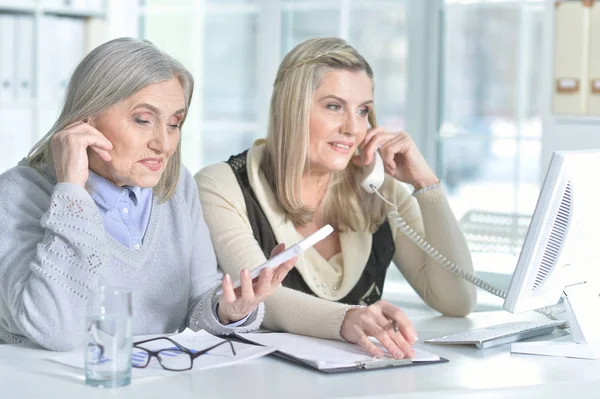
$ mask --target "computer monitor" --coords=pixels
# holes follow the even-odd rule
[[[600,357],[600,344],[589,346],[600,341],[600,296],[596,283],[600,268],[600,150],[558,151],[553,154],[508,292],[504,304],[505,309],[514,313],[555,305],[563,296],[568,321],[570,325],[572,340],[568,346],[563,338],[560,343],[533,343],[539,350],[539,354],[582,357],[577,355],[589,349],[593,358]]]

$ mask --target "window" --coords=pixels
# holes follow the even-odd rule
[[[284,3],[283,22],[283,35],[284,53],[286,53],[303,40],[321,36],[336,36],[343,37],[363,55],[372,66],[375,76],[375,103],[379,124],[391,130],[402,130],[406,127],[405,118],[406,82],[408,47],[405,1],[307,1],[289,0]]]
[[[471,1],[445,0],[444,5],[441,123],[438,140],[438,168],[449,192],[452,207],[466,234],[478,269],[503,273],[512,273],[539,191],[541,147],[540,84],[542,27],[543,2],[538,0]]]
[[[184,163],[194,173],[201,167],[227,158],[248,148],[255,139],[266,135],[268,109],[272,85],[278,65],[285,54],[301,41],[314,37],[327,36],[343,37],[368,59],[375,72],[375,99],[379,124],[397,131],[405,127],[406,60],[407,56],[406,11],[405,1],[325,0],[318,1],[298,0],[267,1],[263,0],[228,1],[206,0],[202,1],[186,0],[173,1],[159,0],[140,1],[140,36],[150,40],[185,64],[194,75],[196,82],[195,95],[182,138]]]
[[[258,133],[257,121],[258,111],[258,26],[259,8],[254,1],[229,1],[225,2],[182,0],[176,2],[156,0],[146,0],[141,8],[141,37],[150,40],[183,63],[195,77],[195,91],[189,114],[183,129],[182,144],[183,160],[193,174],[202,166],[225,160],[231,155],[240,152],[249,147]]]

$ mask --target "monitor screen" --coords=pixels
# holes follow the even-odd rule
[[[586,151],[558,151],[553,154],[523,246],[504,304],[504,308],[514,313],[536,309],[557,304],[565,287],[593,280],[600,267],[600,150],[588,150]]]

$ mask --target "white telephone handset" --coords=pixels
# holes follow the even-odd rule
[[[379,153],[380,152],[376,152],[372,161],[370,165],[368,165],[364,168],[363,175],[361,183],[361,187],[365,190],[370,193],[374,193],[381,187],[383,183],[385,178],[385,174],[383,161]]]
[[[331,234],[334,230],[331,225],[327,224],[307,237],[278,254],[272,257],[262,264],[252,270],[250,274],[252,280],[253,279],[258,278],[262,269],[269,268],[274,268],[291,259],[296,256],[298,256]],[[238,280],[232,284],[234,289],[235,289],[241,286],[241,282]],[[217,295],[222,295],[222,289],[218,289]]]

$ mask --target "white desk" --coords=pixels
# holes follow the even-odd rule
[[[326,375],[274,358],[263,358],[231,367],[179,375],[168,378],[133,382],[129,387],[105,390],[84,386],[82,372],[42,359],[48,352],[28,346],[0,345],[0,398],[112,398],[145,399],[157,397],[184,399],[235,398],[424,398],[565,398],[600,397],[600,361],[581,360],[510,354],[508,345],[483,350],[467,347],[438,346],[420,343],[421,347],[449,359],[450,363],[335,375]],[[478,312],[465,319],[444,318],[427,309],[413,293],[405,303],[405,310],[412,319],[422,340],[445,333],[517,319],[526,319],[538,316],[529,314],[516,316],[502,311]]]

